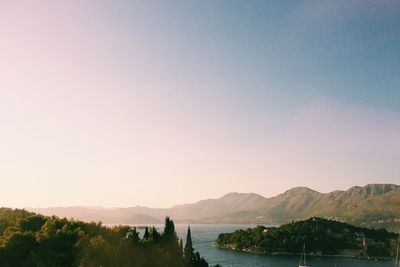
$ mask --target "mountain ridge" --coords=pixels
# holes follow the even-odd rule
[[[93,220],[108,223],[117,223],[122,222],[130,224],[141,223],[146,223],[146,217],[150,224],[161,220],[166,216],[172,216],[177,222],[188,223],[237,223],[246,224],[250,223],[265,224],[279,224],[314,216],[318,216],[356,224],[363,226],[375,226],[389,227],[400,224],[400,186],[393,184],[370,184],[363,186],[354,186],[346,190],[336,190],[326,193],[322,193],[306,187],[295,187],[275,196],[267,198],[255,193],[248,193],[230,192],[219,198],[210,198],[193,203],[176,205],[169,208],[150,208],[139,206],[120,208],[85,207],[81,208],[72,207],[56,208],[26,208],[28,210],[48,215],[55,215],[63,217],[70,217],[87,221]],[[134,218],[141,218],[140,222],[134,220]]]
[[[239,212],[228,214],[214,218],[207,218],[202,222],[209,223],[219,222],[228,223],[265,223],[280,224],[295,220],[299,220],[314,216],[318,216],[356,224],[363,226],[386,227],[391,227],[400,228],[400,187],[392,184],[370,184],[363,187],[353,187],[345,191],[334,191],[327,193],[322,193],[305,190],[292,189],[274,197],[268,199],[264,207],[253,211]]]

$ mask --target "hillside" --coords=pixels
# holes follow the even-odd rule
[[[379,228],[383,227],[394,230],[400,229],[400,187],[392,184],[371,184],[363,187],[356,186],[344,191],[337,190],[329,193],[321,193],[305,187],[296,187],[274,197],[266,198],[254,193],[229,193],[220,198],[203,200],[192,204],[179,205],[166,209],[155,209],[143,207],[117,208],[108,209],[95,207],[75,207],[39,209],[27,208],[28,210],[47,215],[56,215],[64,217],[72,217],[86,221],[102,221],[106,223],[128,223],[132,224],[155,223],[162,220],[167,215],[171,216],[179,222],[204,223],[222,223],[245,224],[253,223],[264,224],[280,224],[308,218],[314,216],[322,217],[350,223],[357,225]]]
[[[307,188],[293,188],[278,196],[266,199],[262,208],[236,212],[217,217],[204,219],[203,222],[212,223],[218,222],[229,223],[254,223],[277,224],[285,223],[290,221],[303,219],[314,216],[323,217],[351,223],[358,225],[376,227],[386,227],[394,229],[400,228],[400,187],[396,185],[381,184],[383,185],[372,184],[364,187],[353,187],[346,191],[335,191],[325,194],[317,192]]]
[[[114,224],[122,223],[133,224],[151,224],[160,223],[166,216],[170,216],[181,222],[192,221],[221,215],[243,210],[250,210],[262,207],[266,198],[254,193],[238,193],[229,193],[218,199],[212,199],[202,200],[196,203],[190,204],[177,205],[171,208],[163,209],[155,209],[137,206],[136,207],[120,208],[82,207],[84,206],[68,207],[38,208],[26,208],[27,210],[49,216],[56,215],[61,217],[74,218],[85,221],[102,221],[103,223]]]
[[[388,232],[385,230],[376,230],[358,227],[349,224],[332,221],[320,218],[313,217],[307,220],[294,222],[277,227],[269,227],[259,226],[245,230],[238,230],[232,233],[224,233],[219,235],[215,243],[218,247],[249,252],[264,253],[290,253],[297,254],[301,252],[304,243],[307,245],[307,252],[318,255],[338,255],[365,258],[390,258],[394,257],[396,249],[398,234]]]
[[[264,204],[266,199],[258,194],[252,193],[238,193],[229,193],[218,199],[209,199],[200,201],[194,204],[177,205],[167,211],[177,220],[195,220],[239,211],[256,209],[262,207]]]

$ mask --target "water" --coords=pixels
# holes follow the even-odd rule
[[[190,226],[191,230],[193,246],[207,261],[212,266],[218,263],[224,267],[298,267],[299,261],[299,256],[292,256],[255,254],[218,248],[214,247],[212,243],[217,239],[218,234],[232,232],[239,229],[246,229],[250,227],[255,227],[255,225],[197,225],[195,224]],[[348,258],[332,257],[325,257],[307,256],[307,262],[313,267],[335,267],[335,262],[337,267],[394,267],[394,261],[384,261],[364,260]],[[177,224],[176,229],[178,236],[182,238],[184,243],[186,238],[188,224]],[[163,231],[163,225],[154,225],[159,231]],[[139,228],[138,232],[142,235],[144,230]]]
[[[239,229],[244,229],[255,226],[243,225],[191,225],[191,229],[193,245],[198,252],[208,261],[210,265],[220,264],[224,267],[298,267],[299,261],[299,256],[277,256],[254,254],[217,248],[212,245],[212,242],[215,241],[219,233],[230,232]],[[334,267],[336,262],[337,267],[390,267],[394,266],[394,261],[380,261],[353,259],[349,258],[319,257],[307,257],[310,264],[314,267]],[[176,225],[176,230],[179,236],[185,241],[187,228],[187,225]]]

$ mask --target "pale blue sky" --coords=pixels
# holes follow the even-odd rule
[[[83,205],[123,206],[138,205],[160,207],[212,197],[218,197],[230,191],[255,192],[269,197],[295,186],[307,186],[323,192],[371,183],[400,183],[400,1],[210,1],[13,1],[0,3],[0,118],[2,125],[0,136],[0,178],[3,184],[0,205],[13,207]]]

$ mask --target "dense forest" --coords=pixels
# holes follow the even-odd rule
[[[216,245],[223,248],[252,252],[265,253],[300,253],[304,243],[307,247],[307,251],[314,254],[327,255],[343,255],[359,257],[393,257],[395,250],[396,241],[398,235],[387,231],[383,229],[378,230],[358,227],[348,224],[314,217],[306,220],[294,222],[277,227],[269,227],[259,226],[245,230],[238,230],[232,233],[219,234]]]
[[[192,246],[190,227],[188,231],[185,247],[183,247],[182,239],[178,239],[173,221],[166,216],[164,230],[161,234],[155,227],[146,227],[141,239],[137,230],[128,226],[105,227],[100,223],[86,223],[79,221],[62,218],[44,216],[18,209],[0,208],[0,267],[16,266],[21,267],[71,267],[75,266],[84,267],[123,267],[142,266],[155,267],[159,266],[172,267],[208,267],[208,264]]]

